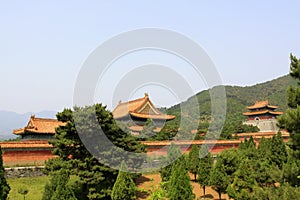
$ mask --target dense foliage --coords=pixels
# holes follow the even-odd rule
[[[300,60],[291,54],[290,57],[291,61],[290,68],[290,74],[297,82],[297,86],[291,86],[288,88],[287,95],[287,99],[289,108],[286,113],[285,115],[280,118],[279,117],[279,122],[280,126],[287,129],[290,133],[291,140],[289,145],[294,152],[296,157],[300,160]]]
[[[123,199],[130,200],[135,200],[136,198],[136,187],[134,182],[132,178],[132,174],[131,174],[127,172],[127,167],[125,163],[122,163],[121,170],[119,171],[117,179],[113,187],[111,198],[113,200],[125,200]]]
[[[286,91],[289,85],[295,86],[297,85],[296,81],[292,79],[290,75],[284,76],[274,80],[252,86],[243,87],[235,86],[225,86],[227,106],[227,111],[225,123],[221,134],[221,138],[230,139],[232,133],[250,132],[254,132],[258,131],[257,127],[242,125],[242,122],[247,118],[241,114],[246,111],[246,107],[255,103],[255,101],[262,101],[268,99],[271,104],[279,106],[279,110],[284,111],[287,109]],[[209,91],[208,89],[197,94],[198,103],[195,105],[195,98],[191,97],[186,101],[173,106],[167,110],[168,114],[176,115],[176,121],[174,122],[180,124],[180,120],[182,115],[195,123],[199,123],[199,128],[198,126],[199,133],[206,133],[211,121],[211,101]],[[185,113],[182,113],[181,106],[185,107]],[[200,119],[197,117],[200,112]],[[200,108],[196,108],[198,104]]]
[[[10,187],[7,182],[4,176],[5,172],[3,166],[2,154],[2,150],[0,146],[0,196],[1,200],[6,200],[9,192],[10,191]]]
[[[172,172],[173,166],[178,162],[178,158],[180,158],[181,154],[179,147],[177,146],[173,143],[172,142],[168,150],[167,155],[167,156],[164,161],[166,164],[166,166],[162,168],[160,173],[162,181],[162,182],[166,182],[166,186],[170,179]]]
[[[99,141],[105,137],[109,139],[114,145],[114,146],[129,152],[144,152],[144,147],[133,137],[123,132],[117,125],[113,118],[112,114],[105,107],[100,104],[95,104],[97,105],[80,108],[75,106],[74,110],[66,109],[62,112],[57,114],[57,119],[67,124],[56,129],[55,140],[50,141],[54,148],[53,153],[59,157],[49,161],[46,163],[46,170],[49,172],[62,169],[66,169],[71,175],[75,175],[79,177],[79,181],[77,181],[74,187],[74,192],[77,199],[85,200],[86,199],[111,199],[111,192],[118,175],[118,171],[102,163],[102,160],[106,161],[109,159],[113,160],[116,165],[126,159],[131,165],[130,167],[138,167],[142,164],[143,159],[135,157],[129,156],[125,158],[120,158],[118,151],[114,149],[109,151],[105,149],[107,146],[99,145]],[[93,150],[98,159],[87,150],[81,139],[91,142],[88,146],[89,150]],[[101,134],[98,129],[99,125],[105,134],[106,135]],[[84,133],[83,135],[79,135],[78,130]],[[77,123],[75,128],[75,119]]]
[[[66,200],[64,199],[73,200],[77,200],[74,193],[68,184],[69,180],[69,176],[68,172],[64,169],[61,169],[61,170],[53,172],[52,171],[50,182],[45,185],[45,189],[43,195],[42,200]]]
[[[199,165],[200,161],[199,152],[199,147],[196,145],[192,145],[192,147],[189,153],[188,158],[188,168],[189,172],[193,174],[194,176],[194,180],[196,181]]]
[[[193,193],[193,189],[190,183],[190,178],[188,174],[186,169],[186,165],[185,161],[180,159],[180,161],[175,163],[173,166],[171,177],[168,189],[168,199],[171,200],[193,200],[195,199],[195,195]]]
[[[198,173],[198,181],[201,186],[202,186],[204,195],[205,197],[205,192],[206,186],[209,186],[210,184],[210,175],[212,171],[213,165],[213,159],[209,151],[208,152],[208,147],[205,145],[204,144],[201,148],[201,158],[199,161],[197,173]],[[198,152],[198,156],[200,155]]]

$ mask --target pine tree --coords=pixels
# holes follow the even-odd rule
[[[66,199],[71,200],[75,200],[77,199],[74,194],[73,192],[67,184],[69,180],[69,176],[68,172],[64,169],[62,169],[58,171],[52,173],[51,176],[50,184],[48,183],[46,184],[42,199],[43,200],[64,200]]]
[[[241,157],[239,153],[236,149],[232,148],[232,149],[222,151],[222,152],[218,157],[218,161],[220,164],[221,162],[224,167],[225,172],[230,178],[230,180],[233,180],[234,174],[237,170],[241,161],[240,158]]]
[[[196,182],[197,176],[199,165],[200,158],[199,157],[199,149],[197,145],[192,145],[192,147],[189,153],[188,160],[188,168],[189,172],[193,174],[194,175],[194,179]]]
[[[293,151],[294,149],[294,155],[298,160],[300,157],[300,60],[291,54],[290,57],[291,62],[290,65],[290,75],[297,81],[298,85],[297,87],[289,87],[287,91],[287,99],[289,108],[284,116],[280,116],[278,119],[279,124],[281,128],[286,128],[287,130],[290,134],[290,146]]]
[[[127,172],[127,168],[125,164],[126,163],[122,163],[121,170],[120,170],[116,181],[113,187],[111,198],[113,200],[125,200],[123,199],[130,200],[135,200],[136,198],[136,187],[134,182],[132,178],[132,175]]]
[[[265,138],[264,136],[260,141],[257,149],[259,158],[263,158],[268,157],[271,155],[270,142],[270,140]]]
[[[202,151],[207,151],[203,153],[204,157],[201,158],[199,162],[198,173],[198,180],[199,184],[203,187],[203,193],[205,198],[205,192],[206,186],[209,186],[210,184],[210,175],[212,171],[213,167],[213,159],[211,155],[206,146],[204,146],[201,148],[205,150]]]
[[[219,194],[219,199],[221,200],[221,195],[222,193],[226,193],[226,190],[228,186],[230,183],[230,178],[226,173],[224,166],[221,160],[218,159],[217,162],[214,167],[211,174],[211,180],[210,180],[212,188]]]
[[[5,175],[5,171],[3,166],[2,155],[2,150],[0,146],[0,196],[1,200],[6,200],[9,192],[10,191],[10,187],[7,182],[4,175]]]
[[[181,155],[181,152],[179,147],[177,146],[172,142],[169,148],[167,153],[166,162],[166,164],[168,165],[161,169],[161,173],[160,174],[163,182],[168,182],[170,179],[172,172],[173,164],[174,166],[177,161],[177,159],[179,159]]]
[[[191,185],[190,183],[190,179],[186,169],[185,163],[184,162],[177,162],[175,163],[177,164],[173,165],[172,174],[170,181],[168,190],[168,194],[169,200],[193,200],[195,199],[195,195],[193,194],[193,190]],[[182,159],[178,160],[180,161]]]
[[[134,156],[118,153],[121,149],[125,152],[133,152],[140,153],[145,151],[144,146],[134,137],[123,132],[118,126],[114,120],[112,115],[105,107],[100,104],[93,105],[95,106],[75,107],[73,110],[67,109],[57,114],[57,120],[67,123],[63,126],[56,128],[55,140],[50,141],[54,148],[53,153],[59,157],[59,163],[48,161],[45,169],[52,170],[58,170],[63,166],[72,174],[78,176],[80,180],[74,187],[76,191],[76,197],[81,200],[92,199],[111,199],[111,191],[118,175],[117,170],[110,167],[117,167],[122,160],[126,160],[127,164],[130,169],[138,168],[145,161],[139,156]],[[103,141],[103,139],[107,139],[111,141],[113,145],[100,145],[99,141]],[[108,166],[104,164],[109,162],[115,166]],[[100,127],[103,132],[99,131]],[[82,140],[86,141],[83,144]],[[85,133],[80,135],[78,133]],[[107,150],[110,146],[112,148]],[[93,152],[93,155],[89,152]]]
[[[270,149],[271,153],[269,157],[271,164],[277,165],[276,166],[280,169],[282,169],[283,165],[287,160],[287,156],[288,158],[286,147],[281,135],[280,131],[277,135],[274,135],[270,141]]]
[[[56,189],[56,190],[53,195],[51,199],[52,200],[77,200],[77,198],[76,198],[74,193],[67,185],[59,184]]]
[[[257,187],[257,183],[255,179],[255,175],[254,170],[252,166],[251,161],[246,158],[241,163],[238,170],[236,171],[233,183],[229,186],[227,190],[229,197],[234,198],[232,199],[238,200],[251,199],[252,197],[252,193],[255,187]]]

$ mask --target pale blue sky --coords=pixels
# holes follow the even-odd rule
[[[73,90],[77,75],[81,66],[90,53],[99,45],[114,35],[137,28],[154,27],[173,30],[181,33],[191,38],[203,47],[215,64],[225,85],[250,85],[270,80],[288,73],[289,67],[289,53],[292,52],[300,57],[300,28],[299,24],[300,16],[300,1],[173,1],[40,1],[10,1],[0,1],[0,110],[8,110],[21,113],[29,111],[54,110],[60,110],[65,107],[72,107]],[[164,97],[160,97],[156,104],[169,106],[172,102],[164,101]],[[105,99],[101,100],[106,104],[112,103]],[[194,90],[206,89],[200,86]]]

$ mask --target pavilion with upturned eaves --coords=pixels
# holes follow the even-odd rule
[[[254,105],[246,107],[250,111],[242,113],[245,116],[247,116],[247,120],[244,124],[256,126],[263,132],[268,131],[278,131],[277,122],[276,117],[283,114],[283,112],[275,111],[278,107],[279,106],[270,105],[268,101],[268,100],[264,101],[256,101]]]
[[[130,122],[134,124],[129,128],[134,132],[139,132],[143,130],[143,127],[146,123],[148,119],[150,119],[154,122],[157,127],[156,129],[159,130],[162,125],[167,121],[174,119],[175,119],[175,116],[162,113],[159,109],[156,108],[150,99],[148,93],[145,93],[144,97],[134,100],[126,102],[120,102],[112,112],[114,119],[119,120],[117,121]]]
[[[39,118],[37,118],[33,115],[32,115],[26,127],[19,129],[14,130],[13,133],[16,135],[21,136],[22,141],[23,140],[48,140],[53,139],[55,134],[55,130],[57,127],[65,125],[66,124],[55,119]]]

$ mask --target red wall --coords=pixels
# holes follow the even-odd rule
[[[151,156],[153,156],[166,155],[167,153],[168,148],[162,148],[151,146],[152,147],[147,147],[147,154]],[[234,148],[238,148],[239,145],[237,144],[227,145],[229,144],[224,144],[222,145],[216,145],[209,151],[213,154],[216,154],[221,152],[226,149]],[[181,150],[182,153],[189,153],[191,148],[191,146],[188,148],[186,148],[182,147]]]
[[[46,161],[51,158],[52,158],[56,157],[52,154],[51,150],[23,150],[9,151],[5,151],[5,148],[3,151],[3,160],[4,166],[8,166],[25,165],[43,165],[45,161]]]

